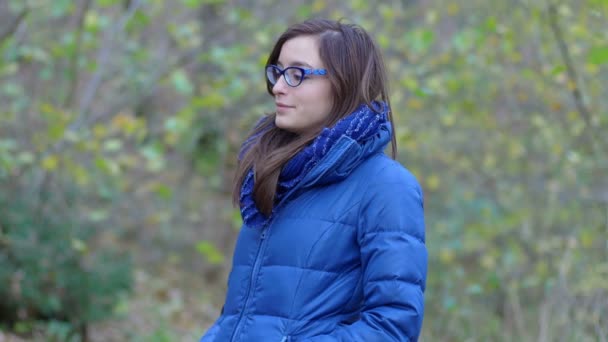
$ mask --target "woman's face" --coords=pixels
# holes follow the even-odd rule
[[[294,133],[301,134],[318,128],[330,114],[333,102],[330,82],[327,76],[317,75],[307,75],[299,86],[293,88],[287,84],[283,76],[279,78],[272,89],[274,95],[276,107],[276,116],[275,123],[277,127]],[[301,67],[305,69],[321,69],[325,68],[320,58],[319,53],[317,38],[312,36],[299,36],[286,41],[283,45],[278,59],[277,64],[282,69],[293,66]]]

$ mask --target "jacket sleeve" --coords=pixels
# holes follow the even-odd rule
[[[399,177],[389,177],[380,183],[370,184],[364,197],[359,218],[358,242],[360,247],[363,278],[364,303],[359,319],[351,324],[340,324],[330,334],[314,336],[305,340],[306,342],[403,341],[417,341],[422,326],[424,307],[424,295],[428,258],[425,243],[423,200],[421,188],[413,175],[406,171],[406,175],[399,173]]]
[[[200,342],[212,342],[214,341],[218,331],[219,331],[219,327],[218,325],[214,323],[207,332],[203,335],[199,341]]]
[[[213,324],[200,339],[199,342],[214,342],[218,333],[220,329],[220,323],[223,318],[223,306],[220,315]]]

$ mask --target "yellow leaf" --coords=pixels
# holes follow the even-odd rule
[[[381,48],[385,49],[389,47],[391,45],[391,41],[390,38],[385,35],[382,34],[377,37],[378,43],[379,44]]]
[[[394,21],[395,16],[399,13],[393,9],[395,8],[393,8],[385,4],[378,6],[378,9],[382,17],[385,21]]]
[[[437,21],[438,16],[436,11],[432,10],[430,10],[426,13],[425,18],[426,23],[430,25],[434,25]]]
[[[418,83],[416,79],[411,77],[405,77],[401,79],[401,84],[406,87],[410,90],[412,91],[418,88],[419,87]]]
[[[44,103],[40,105],[40,111],[46,114],[50,114],[55,112],[55,108],[50,104],[48,103]]]
[[[495,167],[496,165],[496,160],[495,156],[491,154],[486,154],[488,155],[485,155],[483,162],[485,168],[491,169]]]
[[[525,149],[521,143],[515,141],[511,141],[509,144],[509,149],[508,154],[511,159],[515,159],[520,157],[525,153]]]
[[[511,59],[512,61],[516,62],[520,62],[522,59],[522,55],[518,52],[516,52],[512,54]]]
[[[47,156],[42,162],[42,168],[46,170],[51,171],[55,170],[58,166],[59,161],[57,156],[55,155],[49,155],[51,156]]]
[[[446,114],[448,115],[444,115],[441,117],[441,121],[443,125],[449,127],[453,126],[456,120],[454,115],[452,114]]]
[[[595,64],[594,64],[589,63],[585,64],[585,70],[591,75],[596,75],[599,71],[599,66]]]
[[[432,174],[427,178],[426,182],[429,189],[430,190],[435,190],[439,187],[440,183],[440,179],[439,178],[436,174]]]
[[[164,135],[164,143],[168,145],[169,146],[173,146],[177,143],[178,139],[178,135],[172,132],[169,132]]]
[[[415,98],[410,98],[407,103],[407,106],[413,109],[421,109],[423,106],[423,104],[419,99]]]
[[[97,29],[100,25],[99,21],[99,17],[95,12],[91,11],[88,11],[85,17],[85,27],[89,30],[93,30]]]
[[[200,105],[211,109],[218,109],[225,105],[225,100],[224,96],[220,93],[216,91],[205,96],[200,99]]]
[[[575,121],[579,119],[579,113],[576,111],[570,111],[569,113],[568,111],[567,117],[569,121]]]
[[[552,102],[550,105],[550,106],[552,110],[558,112],[556,111],[560,111],[563,107],[561,103],[557,102]]]
[[[451,2],[447,7],[447,11],[450,16],[454,16],[459,13],[460,9],[460,8],[459,4],[455,2]]]
[[[536,271],[535,273],[540,276],[543,277],[547,276],[549,273],[549,267],[546,261],[542,260],[538,262],[538,263],[536,266]]]
[[[115,128],[121,128],[129,124],[132,120],[131,116],[126,113],[122,112],[120,112],[112,118],[111,123],[111,125]]]
[[[96,138],[101,138],[107,135],[107,129],[104,125],[100,124],[98,124],[93,127],[93,134],[94,134]]]
[[[561,144],[557,143],[556,143],[552,145],[552,150],[555,155],[562,155],[563,153],[563,148]]]
[[[57,120],[52,123],[48,126],[48,134],[49,138],[53,141],[57,141],[63,138],[66,127],[62,122]]]
[[[454,261],[454,252],[451,250],[446,248],[442,248],[439,254],[440,261],[441,260],[443,263],[448,264]]]
[[[89,174],[86,169],[85,169],[80,165],[75,165],[69,170],[71,171],[73,176],[74,176],[74,179],[79,186],[83,186],[88,185],[89,181]]]
[[[483,255],[481,259],[481,264],[484,268],[489,269],[493,269],[496,263],[495,258],[491,255],[486,253],[486,254]]]
[[[576,83],[574,81],[570,80],[568,80],[567,85],[568,90],[572,91],[576,89],[577,87]]]
[[[406,149],[413,151],[416,151],[418,148],[418,144],[417,140],[413,139],[407,139],[409,140],[405,141],[405,145]]]
[[[326,6],[326,2],[322,0],[315,0],[312,5],[312,11],[314,12],[318,12],[323,10]]]
[[[581,234],[580,238],[581,244],[584,248],[588,248],[592,246],[593,244],[594,238],[592,233],[588,231],[583,231]]]

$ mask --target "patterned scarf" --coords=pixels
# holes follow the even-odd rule
[[[381,124],[387,122],[388,106],[383,102],[374,101],[372,105],[378,108],[376,113],[365,104],[361,105],[352,113],[342,119],[330,128],[324,128],[314,140],[285,164],[279,176],[272,214],[276,212],[278,205],[286,195],[299,184],[302,180],[319,162],[335,144],[341,136],[346,136],[360,143],[377,133]],[[260,211],[256,205],[253,197],[254,181],[254,173],[252,167],[244,179],[240,194],[240,206],[242,219],[247,226],[256,228],[263,226],[268,222],[269,218]],[[258,137],[254,136],[247,140],[243,145],[245,150],[252,140]],[[246,152],[241,150],[241,156]]]

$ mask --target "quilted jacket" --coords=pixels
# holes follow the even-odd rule
[[[360,144],[347,137],[341,137],[327,154],[280,204],[276,213],[262,230],[243,226],[236,243],[224,307],[220,316],[202,338],[200,342],[356,342],[417,341],[422,326],[427,265],[422,191],[414,176],[401,165],[384,154],[383,150],[391,139],[391,124],[384,124],[376,135]]]

